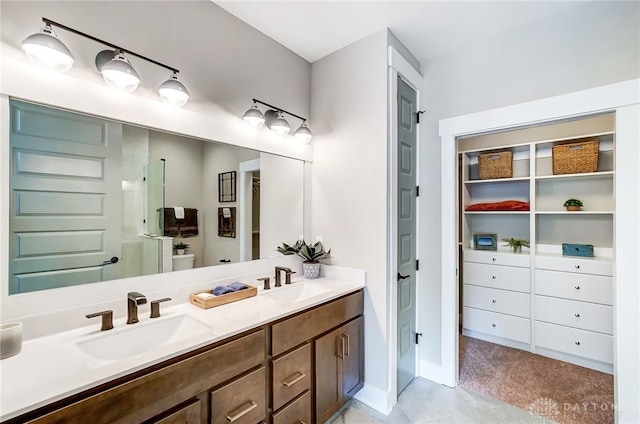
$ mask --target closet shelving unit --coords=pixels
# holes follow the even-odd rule
[[[613,245],[615,207],[614,122],[611,113],[577,120],[458,139],[458,151],[461,157],[460,206],[462,261],[463,334],[541,354],[607,372],[612,372],[613,264],[615,260]],[[552,167],[552,146],[586,140],[599,140],[599,159],[597,172],[553,175]],[[479,154],[510,150],[513,156],[513,178],[480,179],[478,169]],[[465,211],[468,205],[509,200],[528,202],[530,211]],[[562,256],[562,242],[594,245],[594,258]],[[497,234],[498,246],[496,251],[474,250],[473,234]],[[511,237],[530,241],[530,248],[523,248],[521,253],[515,253],[500,240]],[[569,212],[562,206],[568,198],[579,198],[584,204],[581,211]]]

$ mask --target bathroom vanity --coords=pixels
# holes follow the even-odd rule
[[[29,372],[32,390],[28,393],[25,384],[15,386],[31,399],[31,405],[17,405],[25,402],[19,394],[3,395],[3,422],[8,423],[198,423],[324,423],[364,385],[364,321],[363,317],[364,279],[360,282],[323,278],[311,282],[301,281],[267,291],[261,290],[256,297],[206,310],[187,304],[166,308],[157,322],[144,317],[137,326],[151,325],[181,318],[184,313],[212,330],[178,343],[161,346],[152,351],[116,361],[89,357],[71,345],[66,359],[72,383],[56,380],[45,372],[39,380]],[[17,380],[20,370],[28,370],[37,350],[42,350],[49,342],[37,339],[25,344],[24,354],[3,361],[3,388],[7,388],[13,377]],[[76,330],[65,336],[57,336],[61,345],[79,338],[91,341],[112,331],[98,332],[98,322],[89,336]],[[117,331],[112,334],[116,342],[120,336]],[[39,352],[45,361],[48,352]],[[55,357],[48,365],[56,366]],[[121,333],[135,326],[125,326]]]

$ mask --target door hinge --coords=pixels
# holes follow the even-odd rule
[[[424,109],[423,111],[417,111],[416,114],[417,119],[416,123],[420,123],[420,115],[423,113],[425,113]]]
[[[416,271],[420,270],[419,269],[419,261],[420,260],[416,259],[415,268]]]
[[[419,186],[416,186],[416,197],[419,197]]]
[[[415,335],[415,344],[419,344],[419,337],[423,335],[424,334],[416,332]]]

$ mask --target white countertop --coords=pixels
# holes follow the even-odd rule
[[[150,319],[147,312],[139,314],[140,322],[134,325],[139,326],[185,314],[211,328],[209,332],[156,348],[124,360],[110,361],[93,358],[79,349],[77,342],[130,329],[133,325],[126,325],[124,319],[114,319],[114,329],[100,333],[100,318],[83,327],[25,341],[20,354],[0,361],[0,420],[7,420],[53,402],[198,348],[221,340],[355,291],[365,287],[364,272],[362,277],[348,280],[337,278],[320,278],[312,281],[326,287],[330,291],[293,303],[283,302],[269,297],[260,286],[257,296],[208,309],[202,309],[188,303],[188,299],[178,305],[165,307],[161,304],[161,318]],[[289,287],[275,288],[273,279],[270,294]],[[301,278],[294,279],[292,286],[303,282]]]

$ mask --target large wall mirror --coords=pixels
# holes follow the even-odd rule
[[[298,239],[303,232],[303,207],[304,165],[303,161],[220,143],[200,140],[34,104],[10,100],[10,138],[11,152],[8,293],[14,294],[197,267],[203,267],[277,256],[275,249],[282,241]],[[236,197],[234,202],[219,202],[219,174],[235,172]],[[180,256],[175,247],[180,242],[190,247]],[[226,226],[226,236],[220,236],[219,225]],[[231,224],[234,237],[228,237]]]

